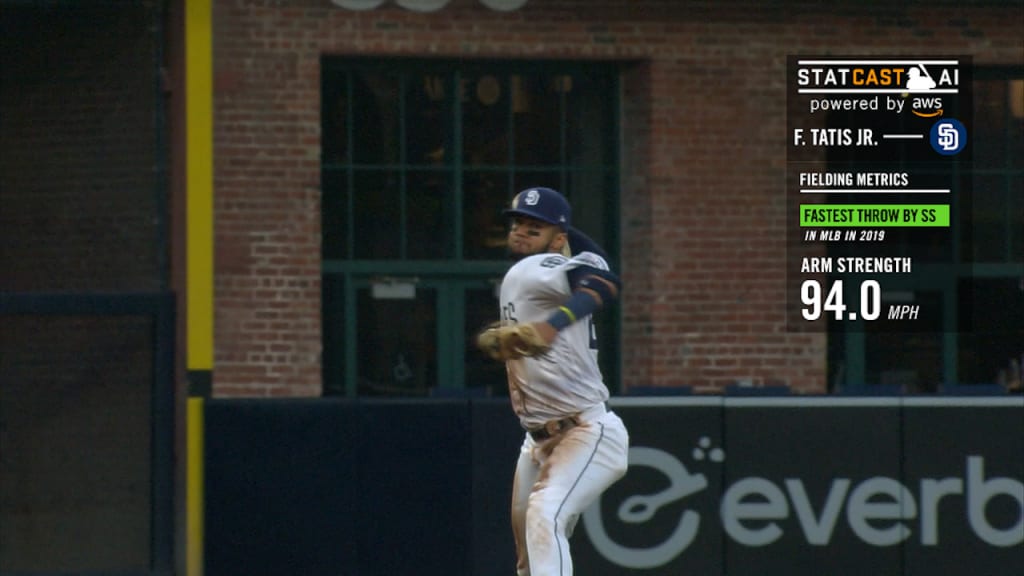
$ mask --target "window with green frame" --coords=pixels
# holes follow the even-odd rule
[[[1019,68],[976,68],[973,72],[973,111],[957,111],[972,114],[972,163],[958,168],[968,171],[964,186],[954,183],[950,200],[954,240],[948,253],[935,253],[936,244],[902,242],[896,237],[895,252],[945,262],[897,287],[895,295],[922,303],[930,300],[945,311],[933,325],[913,333],[890,333],[875,331],[861,323],[835,323],[829,334],[829,363],[832,369],[830,387],[856,388],[882,384],[898,385],[908,392],[939,392],[949,386],[997,383],[1008,377],[1012,366],[1024,360],[1024,69]]]
[[[483,357],[471,344],[476,331],[499,316],[495,290],[508,265],[504,247],[506,228],[501,213],[515,193],[530,186],[548,186],[562,191],[574,205],[574,224],[598,240],[609,253],[616,268],[618,195],[618,71],[613,64],[569,62],[477,62],[429,60],[375,60],[326,57],[322,59],[322,147],[323,375],[325,395],[505,394],[504,367]],[[612,308],[598,316],[602,368],[609,387],[616,390],[619,375],[618,312]]]

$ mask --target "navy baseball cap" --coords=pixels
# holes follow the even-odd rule
[[[558,192],[549,188],[540,187],[524,189],[513,198],[510,208],[503,211],[504,216],[523,216],[537,219],[560,227],[564,230],[568,230],[571,224],[571,208],[565,197]]]

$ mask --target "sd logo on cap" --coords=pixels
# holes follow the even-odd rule
[[[512,201],[511,206],[502,213],[506,216],[513,216],[518,215],[537,219],[560,227],[567,231],[571,224],[571,208],[568,202],[562,194],[550,188],[539,187],[526,189],[518,193]]]

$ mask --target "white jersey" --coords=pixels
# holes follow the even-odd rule
[[[607,400],[609,394],[598,365],[596,340],[591,317],[587,316],[565,328],[556,337],[549,352],[539,356],[510,360],[506,364],[512,406],[524,427],[531,429],[550,421],[577,414]],[[511,267],[502,281],[500,293],[501,320],[521,323],[546,321],[572,294],[566,272],[580,266],[588,266],[604,270],[610,269],[604,259],[590,252],[583,252],[570,259],[556,253],[542,253],[524,258]]]

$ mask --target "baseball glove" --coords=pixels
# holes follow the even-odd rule
[[[496,360],[503,361],[521,358],[527,356],[534,356],[542,354],[548,351],[550,347],[532,324],[504,324],[496,321],[477,335],[477,347]]]

